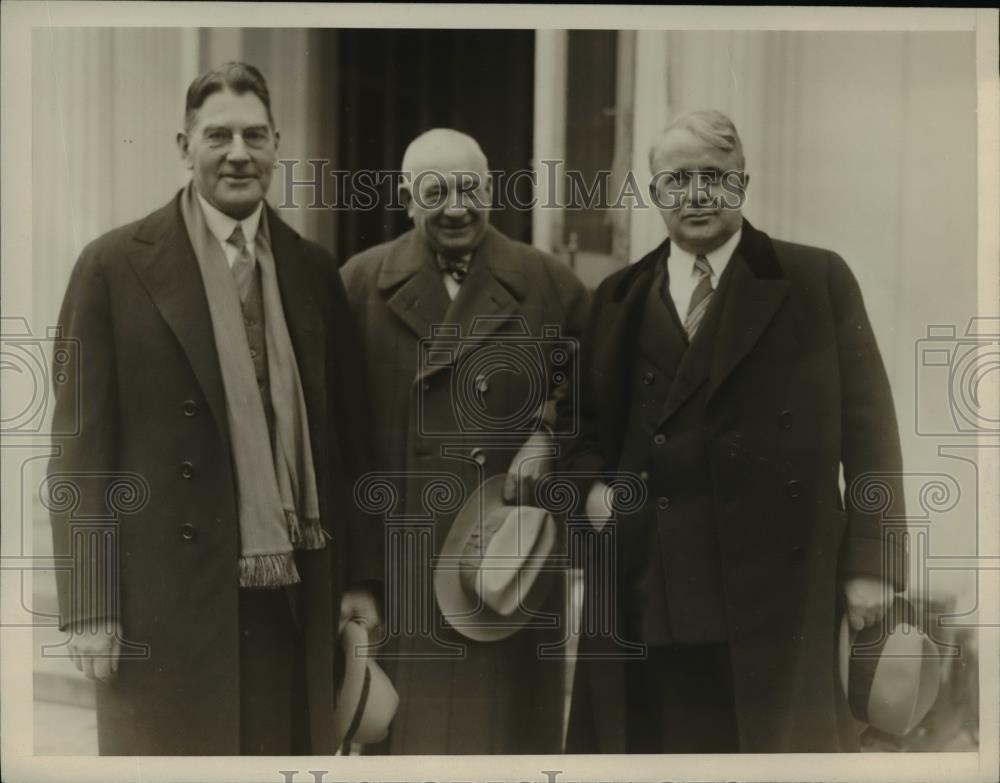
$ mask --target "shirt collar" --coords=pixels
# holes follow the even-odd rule
[[[463,255],[459,257],[466,261],[471,261],[472,255],[471,251],[470,253],[463,254]],[[438,260],[440,260],[445,257],[441,253],[437,253],[436,256]]]
[[[705,255],[712,269],[712,274],[714,278],[720,277],[732,256],[741,238],[742,232],[741,226],[724,244]],[[671,243],[670,256],[671,265],[677,264],[682,272],[688,275],[692,273],[696,256],[690,253],[675,243]]]
[[[208,228],[224,247],[238,222],[242,226],[242,230],[248,246],[252,248],[260,222],[263,206],[262,200],[252,214],[239,221],[222,212],[209,202],[196,190],[197,196],[203,210]]]

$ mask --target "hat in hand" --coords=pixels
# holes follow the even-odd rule
[[[532,606],[539,606],[551,586],[552,575],[543,568],[556,543],[556,524],[550,513],[538,507],[506,505],[502,495],[505,476],[501,474],[489,478],[473,492],[457,515],[445,540],[434,576],[435,595],[442,613],[459,633],[474,641],[494,641],[508,637],[525,625],[531,618]]]
[[[387,735],[389,727],[398,706],[398,695],[388,677],[378,664],[367,656],[368,635],[364,625],[356,621],[348,621],[341,634],[341,648],[344,664],[343,680],[338,692],[334,718],[334,730],[340,746],[346,751],[351,743],[366,744],[382,741]]]
[[[941,675],[940,654],[936,644],[916,625],[912,605],[899,597],[889,609],[884,620],[855,633],[850,629],[846,613],[841,620],[839,639],[839,663],[841,684],[854,717],[880,731],[899,736],[907,734],[917,726],[933,705],[939,689]]]

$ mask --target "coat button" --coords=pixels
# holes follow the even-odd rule
[[[786,492],[789,498],[794,499],[800,497],[801,486],[799,481],[794,479],[787,482],[786,487]]]
[[[642,470],[639,475],[640,479],[643,481],[647,481],[649,478],[649,474],[647,470]]]
[[[192,541],[196,536],[196,530],[194,524],[186,523],[181,526],[181,537],[187,541]]]
[[[661,510],[665,510],[669,509],[670,505],[669,498],[665,497],[659,497],[657,501],[657,507]]]
[[[257,357],[257,353],[256,349],[251,348],[250,350],[250,354],[251,358],[255,358]]]
[[[787,410],[780,411],[778,418],[778,422],[781,429],[787,430],[791,429],[794,419],[793,414]]]
[[[804,548],[800,545],[795,545],[791,547],[790,553],[793,560],[801,560],[804,555]]]
[[[426,381],[424,381],[421,386],[422,390],[426,392],[430,390],[431,386],[430,382]]]
[[[666,437],[661,433],[659,433],[654,436],[653,440],[654,444],[658,445],[662,445],[666,442]]]
[[[192,400],[186,400],[182,405],[182,409],[185,416],[191,417],[195,415],[197,411],[197,404]]]
[[[194,475],[194,465],[190,462],[186,461],[181,463],[181,475],[186,479],[191,479]]]
[[[647,371],[643,377],[643,381],[646,385],[650,385],[654,382],[655,378],[655,374],[651,371]]]

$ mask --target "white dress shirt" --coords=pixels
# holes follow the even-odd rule
[[[254,242],[259,225],[263,207],[263,201],[259,203],[256,209],[247,217],[239,221],[220,211],[196,191],[200,203],[209,229],[221,245],[231,269],[238,253],[237,247],[227,241],[232,234],[237,222],[241,225],[246,242],[246,246],[251,258],[255,260]]]
[[[694,267],[696,256],[686,251],[675,243],[671,241],[670,254],[667,261],[669,277],[669,290],[678,315],[682,322],[685,320],[692,295],[700,278]],[[719,280],[730,260],[741,237],[742,230],[740,227],[723,245],[704,255],[712,268],[711,281],[713,290],[717,289]]]

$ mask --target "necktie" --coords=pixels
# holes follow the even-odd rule
[[[238,252],[237,256],[232,265],[231,271],[236,282],[241,302],[245,303],[251,287],[254,271],[254,261],[248,249],[245,236],[238,222],[227,242],[235,247]]]
[[[462,283],[468,274],[470,263],[470,258],[444,256],[438,253],[437,259],[439,268],[441,272],[450,274],[458,283]]]
[[[684,324],[686,330],[690,339],[693,338],[703,318],[711,299],[713,291],[711,280],[712,269],[706,257],[702,255],[697,255],[693,268],[698,275],[698,281],[692,294]]]

